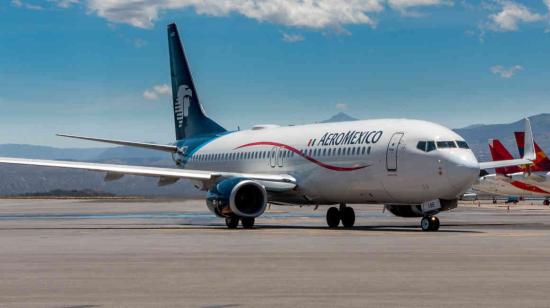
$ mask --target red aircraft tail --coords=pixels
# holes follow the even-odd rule
[[[489,142],[489,146],[491,153],[493,161],[510,160],[514,159],[510,153],[498,139],[490,139]],[[514,166],[510,167],[496,168],[496,174],[507,174],[519,172],[524,171],[518,166]]]

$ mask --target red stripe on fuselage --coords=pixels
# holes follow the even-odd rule
[[[250,143],[242,145],[234,149],[238,149],[248,147],[264,145],[269,145],[274,146],[288,150],[302,157],[307,160],[320,166],[327,169],[335,171],[353,171],[361,169],[368,167],[369,166],[346,167],[341,167],[329,165],[319,161],[313,158],[303,154],[302,152],[295,148],[281,143],[273,142],[253,142],[255,143]]]

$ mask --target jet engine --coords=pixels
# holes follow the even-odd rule
[[[459,200],[447,200],[439,199],[441,207],[435,210],[431,209],[429,210],[423,209],[422,204],[407,205],[397,204],[389,204],[385,205],[385,209],[392,213],[394,215],[400,217],[423,217],[427,215],[434,215],[440,212],[450,210],[456,208]]]
[[[240,178],[229,178],[219,182],[208,191],[206,201],[209,210],[220,217],[229,217],[235,215],[240,217],[253,218],[257,217],[263,214],[267,206],[267,193],[265,187],[256,181]]]

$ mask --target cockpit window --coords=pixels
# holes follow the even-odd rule
[[[417,145],[417,149],[422,150],[420,151],[428,152],[432,151],[436,149],[435,142],[433,141],[419,141]]]
[[[437,148],[455,148],[457,147],[454,141],[438,141],[437,144]]]
[[[465,149],[469,149],[469,148],[468,144],[464,141],[456,141],[457,144],[459,148]]]
[[[429,141],[428,140],[427,145],[426,151],[428,152],[436,150],[435,142],[433,141]]]
[[[426,141],[419,141],[417,145],[417,149],[421,150],[422,151],[426,151]]]

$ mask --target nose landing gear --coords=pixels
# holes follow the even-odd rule
[[[355,222],[355,214],[353,208],[347,206],[343,203],[341,203],[339,209],[335,207],[332,207],[328,209],[326,216],[327,225],[331,228],[337,228],[341,221],[343,226],[346,228],[352,228]]]
[[[421,227],[423,231],[438,231],[440,224],[439,219],[435,216],[426,216],[422,218],[421,223]]]

